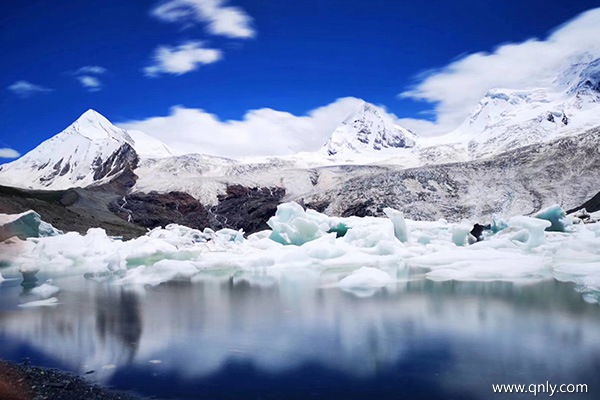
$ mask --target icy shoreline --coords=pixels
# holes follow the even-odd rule
[[[550,208],[538,218],[520,216],[494,222],[494,229],[485,233],[485,240],[475,243],[469,232],[472,222],[450,223],[444,220],[430,222],[405,220],[399,211],[386,209],[387,218],[363,217],[330,217],[312,210],[305,210],[294,202],[279,205],[277,213],[269,222],[270,229],[244,237],[242,232],[226,229],[215,232],[209,229],[201,231],[178,225],[155,229],[138,238],[126,241],[111,237],[100,228],[90,229],[84,236],[74,232],[24,240],[12,238],[0,244],[0,262],[8,266],[1,271],[5,278],[18,277],[22,274],[80,274],[93,279],[110,279],[113,284],[139,288],[158,285],[173,280],[194,280],[202,273],[221,269],[236,270],[261,270],[266,275],[277,275],[282,269],[305,268],[317,273],[333,269],[341,271],[337,281],[323,280],[322,285],[334,285],[362,296],[384,287],[393,287],[409,270],[423,269],[425,279],[440,281],[505,281],[526,283],[552,279],[575,283],[587,302],[598,303],[600,299],[600,224],[573,224],[560,208]],[[48,295],[40,295],[34,300],[46,300],[56,295],[57,291],[50,291]],[[554,226],[558,232],[544,231]]]

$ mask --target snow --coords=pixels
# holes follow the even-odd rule
[[[357,111],[346,118],[342,123],[332,134],[328,141],[319,152],[325,155],[338,157],[343,156],[347,157],[358,154],[371,153],[379,153],[397,149],[414,147],[417,139],[416,135],[407,129],[395,124],[392,117],[383,110],[371,104],[365,102]]]
[[[284,270],[323,278],[323,286],[334,285],[361,297],[372,295],[381,287],[391,290],[399,284],[399,278],[414,270],[424,271],[423,279],[433,280],[535,282],[552,279],[574,283],[587,301],[597,302],[600,298],[600,224],[576,224],[565,232],[548,231],[551,221],[527,216],[515,216],[509,219],[504,229],[486,236],[483,241],[469,245],[467,240],[470,224],[403,219],[405,225],[399,232],[406,241],[399,241],[393,219],[369,217],[332,218],[292,203],[281,204],[276,215],[269,222],[273,230],[263,231],[244,238],[241,232],[228,229],[215,232],[209,229],[202,231],[176,225],[155,229],[138,238],[126,241],[110,237],[101,229],[91,229],[84,235],[72,232],[57,236],[29,239],[17,247],[7,242],[0,243],[0,253],[10,249],[12,255],[5,270],[11,276],[19,272],[42,273],[46,276],[69,274],[104,277],[113,284],[135,287],[154,286],[174,280],[195,280],[217,271],[259,271],[261,284],[267,285]],[[54,296],[59,289],[48,283],[34,289],[41,297]],[[330,231],[332,226],[348,226],[346,234],[342,236]],[[386,210],[395,218],[400,217],[392,210]],[[324,271],[338,271],[334,275]]]
[[[113,174],[99,179],[96,173],[100,164],[110,162],[111,157],[129,148],[139,150],[138,155],[157,158],[172,156],[172,151],[158,140],[135,130],[132,136],[126,131],[115,126],[107,119],[99,113],[93,110],[88,110],[66,129],[44,142],[17,160],[0,166],[0,184],[21,188],[62,190],[74,187],[84,187],[110,180]],[[114,160],[108,167],[116,167]]]
[[[126,130],[132,140],[132,145],[138,155],[145,158],[160,158],[171,157],[177,155],[177,152],[159,140],[138,130]]]

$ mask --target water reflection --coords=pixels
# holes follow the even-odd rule
[[[269,376],[295,376],[308,366],[337,374],[352,382],[374,385],[386,376],[393,386],[408,378],[425,380],[441,392],[439,399],[452,393],[459,398],[490,397],[492,383],[526,383],[563,382],[586,383],[597,390],[600,383],[596,373],[600,364],[600,307],[584,302],[570,285],[550,281],[525,286],[502,282],[436,282],[420,279],[418,272],[393,271],[398,283],[382,288],[368,298],[331,286],[345,274],[342,270],[324,273],[310,268],[283,271],[218,271],[195,277],[193,282],[174,282],[143,290],[73,277],[54,279],[61,289],[58,307],[0,311],[0,356],[18,357],[17,353],[1,354],[14,343],[23,343],[81,373],[93,369],[97,379],[144,391],[144,384],[122,378],[132,373],[180,380],[182,387],[211,382],[223,375],[236,376],[231,367],[244,365],[264,380],[264,386],[275,385]],[[14,287],[3,286],[0,301],[10,297]],[[182,397],[195,397],[184,389],[179,389]],[[298,389],[311,386],[299,379]],[[214,390],[229,391],[227,384]]]

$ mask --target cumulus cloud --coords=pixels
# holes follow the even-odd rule
[[[215,115],[201,109],[187,108],[179,106],[171,108],[169,116],[154,117],[144,120],[123,122],[119,124],[122,128],[142,131],[160,140],[181,153],[201,153],[231,157],[244,156],[260,156],[293,154],[300,151],[314,151],[319,149],[327,140],[335,128],[350,114],[358,109],[364,103],[361,99],[345,96],[326,106],[314,109],[302,116],[267,108],[248,111],[241,120],[222,121]]]
[[[26,98],[36,94],[43,93],[47,93],[53,91],[53,89],[48,88],[38,85],[32,83],[24,80],[19,80],[6,88],[11,91],[19,97]]]
[[[0,158],[16,158],[20,156],[20,153],[13,149],[7,148],[0,148]]]
[[[199,41],[192,41],[175,47],[167,46],[159,46],[155,51],[153,58],[154,64],[145,68],[144,69],[145,76],[155,77],[162,73],[179,75],[196,70],[199,66],[213,63],[219,61],[224,56],[219,49],[205,48],[203,43]]]
[[[489,89],[497,87],[516,89],[525,89],[550,86],[554,83],[559,72],[582,58],[600,58],[600,9],[594,9],[581,14],[577,17],[556,29],[545,40],[531,39],[520,43],[502,44],[490,53],[481,52],[465,56],[440,69],[426,73],[417,85],[401,94],[402,97],[428,101],[435,104],[437,120],[435,124],[428,124],[420,120],[402,120],[404,124],[423,134],[432,134],[446,132],[456,128],[469,114]]]
[[[214,35],[224,36],[234,38],[250,38],[255,37],[256,33],[252,26],[252,19],[241,7],[227,6],[227,0],[168,0],[151,10],[151,14],[162,21],[189,24],[199,23],[206,24],[208,32]]]

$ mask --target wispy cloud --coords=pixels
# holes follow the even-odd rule
[[[23,80],[19,80],[6,88],[11,91],[19,97],[26,98],[36,94],[52,92],[53,89],[34,84],[30,82]]]
[[[102,85],[99,79],[96,77],[89,75],[81,75],[83,76],[78,76],[77,78],[81,85],[89,91],[92,92],[100,91],[102,89]]]
[[[232,38],[251,38],[255,36],[256,32],[252,26],[252,19],[242,8],[226,5],[228,0],[168,0],[152,9],[151,14],[158,19],[168,22],[187,24],[201,23],[206,25],[208,32],[214,35],[224,36]]]
[[[222,59],[223,55],[221,50],[204,47],[203,43],[199,41],[185,43],[175,47],[167,46],[159,46],[155,51],[153,58],[153,64],[143,69],[146,76],[155,77],[161,74],[172,74],[179,75],[196,70],[199,66],[213,63]]]
[[[325,106],[311,110],[306,115],[300,116],[268,108],[248,111],[241,120],[222,121],[215,115],[201,109],[187,108],[179,106],[172,108],[169,115],[149,118],[144,120],[123,122],[119,125],[127,129],[142,131],[162,141],[177,151],[184,153],[202,153],[232,157],[245,156],[285,155],[303,151],[315,151],[321,147],[340,123],[363,104],[363,100],[347,96]]]
[[[13,149],[7,148],[0,148],[0,158],[9,158],[7,159],[18,158],[20,155],[20,153]]]
[[[84,66],[80,68],[76,71],[75,70],[74,75],[86,74],[90,74],[101,75],[107,72],[107,69],[101,66]]]
[[[107,69],[101,66],[95,65],[87,65],[89,66],[84,66],[71,73],[83,87],[90,92],[97,92],[103,89],[103,84],[99,77],[107,72]]]
[[[402,97],[428,101],[435,105],[437,122],[432,124],[419,120],[401,120],[403,124],[417,132],[428,134],[447,132],[458,126],[469,114],[489,89],[497,87],[516,89],[526,89],[538,87],[547,87],[553,84],[559,72],[581,57],[595,58],[600,57],[600,9],[595,9],[584,13],[556,29],[544,40],[532,39],[519,43],[503,44],[490,53],[482,52],[468,55],[444,67],[429,73],[413,88],[401,94]]]

